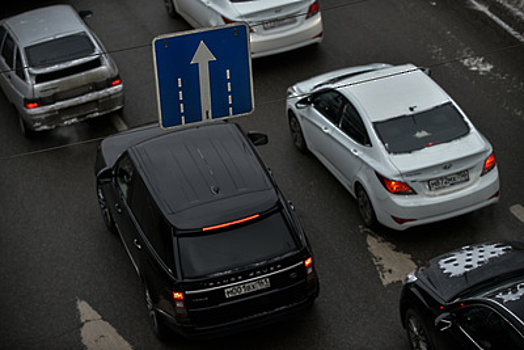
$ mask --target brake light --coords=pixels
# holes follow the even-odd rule
[[[177,316],[187,316],[187,310],[185,304],[184,297],[184,293],[182,292],[173,292],[173,296],[175,307],[175,312]]]
[[[122,79],[118,78],[113,80],[112,80],[109,85],[112,87],[117,86],[122,84]]]
[[[241,223],[255,219],[261,216],[259,215],[261,214],[257,214],[241,219],[225,223],[207,227],[202,228],[202,231],[207,231],[222,228]]]
[[[306,269],[306,279],[308,284],[311,284],[315,279],[314,273],[313,262],[312,257],[310,257],[305,260],[304,261],[304,265]]]
[[[315,1],[309,8],[307,13],[306,18],[307,19],[314,16],[318,13],[320,9],[319,6],[318,1]]]
[[[485,160],[482,172],[481,171],[481,176],[482,176],[488,173],[495,168],[496,164],[496,159],[494,153],[492,152],[489,157]]]
[[[27,109],[33,109],[39,107],[40,107],[40,103],[37,101],[25,101],[25,103],[24,104]]]
[[[394,194],[403,195],[407,195],[416,194],[416,192],[406,183],[401,181],[393,180],[387,178],[383,176],[378,173],[376,173],[377,176],[382,185],[391,193]]]

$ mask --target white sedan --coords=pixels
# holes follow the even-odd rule
[[[250,28],[250,43],[253,58],[275,54],[299,48],[304,46],[321,42],[323,33],[322,18],[317,0],[164,0],[167,12],[173,17],[179,15],[195,28],[218,26],[236,22],[246,22]]]
[[[461,109],[444,90],[429,77],[429,71],[410,64],[395,66],[384,64],[371,64],[327,73],[296,84],[288,89],[286,107],[291,134],[296,147],[303,152],[311,151],[357,200],[360,213],[365,224],[372,227],[377,223],[398,230],[459,216],[497,202],[499,198],[499,174],[492,145],[474,126]]]

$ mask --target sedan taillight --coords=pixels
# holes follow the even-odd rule
[[[309,8],[307,13],[306,18],[307,19],[316,15],[320,10],[319,6],[318,1],[315,1]]]
[[[496,164],[496,159],[494,153],[495,152],[492,152],[489,157],[485,160],[482,172],[481,171],[481,176],[482,176],[488,173],[495,168]]]
[[[387,178],[383,176],[378,173],[376,173],[377,176],[382,185],[387,189],[389,193],[400,195],[409,195],[416,194],[416,192],[406,183],[401,181],[393,180]]]

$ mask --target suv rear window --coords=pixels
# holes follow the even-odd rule
[[[186,236],[179,237],[179,245],[182,271],[185,277],[196,277],[245,266],[277,257],[297,249],[297,244],[285,220],[279,211],[270,216],[226,230],[209,231],[209,234]]]
[[[24,48],[25,50],[30,67],[51,65],[87,56],[93,53],[95,48],[93,43],[86,33],[79,33],[59,38]]]
[[[411,115],[407,115],[379,122],[374,123],[375,130],[389,153],[407,153],[442,143],[446,143],[464,136],[469,133],[469,127],[457,109],[450,102],[429,110]]]

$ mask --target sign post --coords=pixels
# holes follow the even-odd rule
[[[158,106],[160,126],[166,129],[191,123],[198,123],[247,115],[254,111],[254,99],[252,79],[251,56],[249,45],[249,27],[243,22],[229,25],[160,36],[153,39],[153,52]]]

